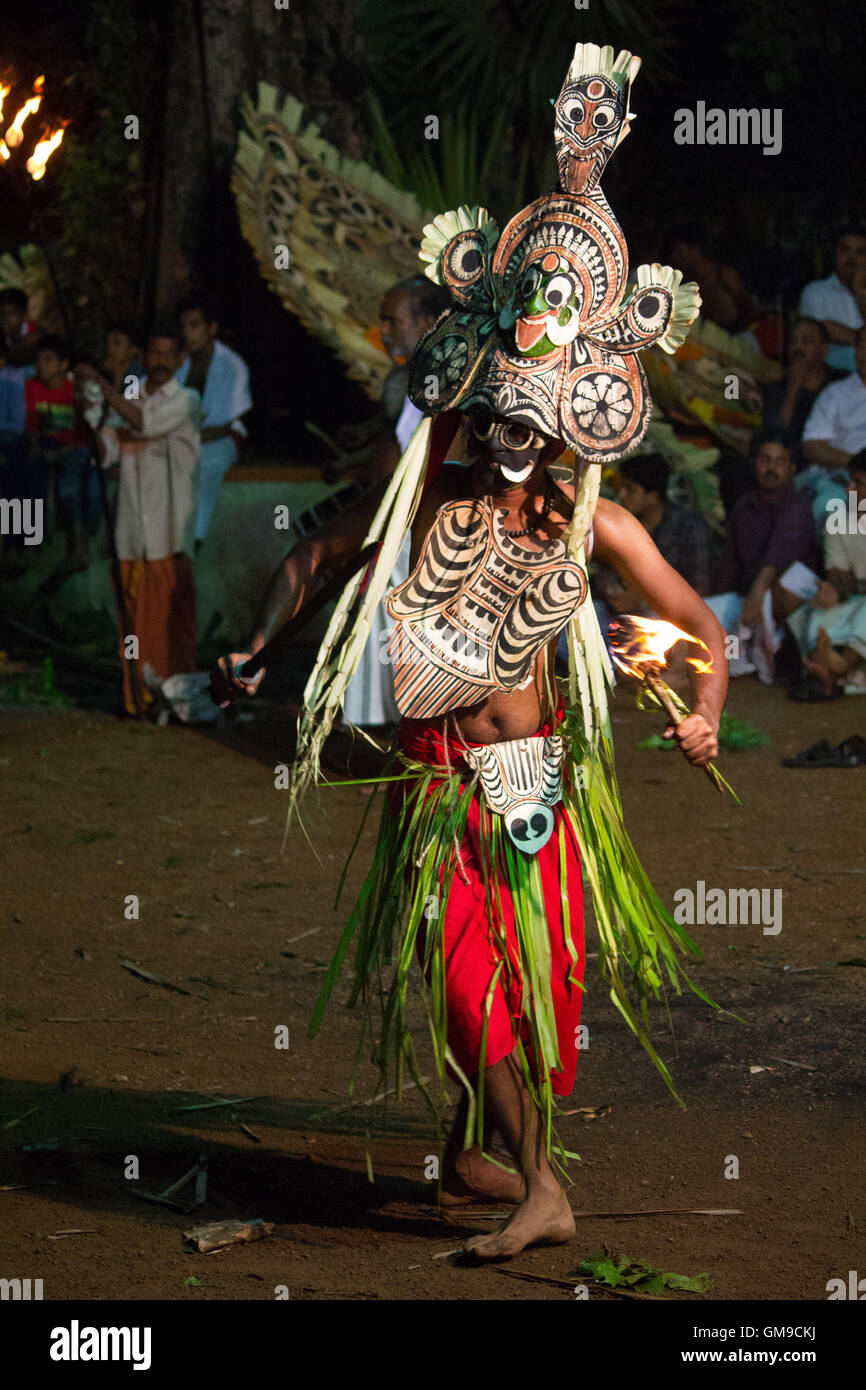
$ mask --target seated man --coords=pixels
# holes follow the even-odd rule
[[[842,374],[828,367],[826,361],[829,337],[825,324],[814,319],[800,318],[794,325],[789,336],[787,357],[788,369],[783,377],[762,387],[762,428],[782,430],[786,435],[798,473],[805,466],[801,441],[806,421],[819,394],[825,386],[839,379]]]
[[[726,547],[715,580],[716,594],[706,602],[729,634],[735,634],[744,643],[752,639],[749,654],[731,662],[731,674],[745,674],[757,668],[762,681],[771,682],[773,658],[780,642],[772,620],[783,623],[802,599],[784,588],[778,580],[797,560],[817,572],[822,564],[809,495],[794,486],[794,464],[784,435],[778,431],[767,431],[754,435],[750,449],[757,487],[740,498],[729,515]]]
[[[813,467],[799,476],[798,485],[807,485],[813,498],[813,509],[818,525],[822,528],[830,501],[845,501],[847,496],[847,478],[845,472],[852,456],[866,446],[866,326],[858,331],[855,347],[856,370],[841,380],[828,385],[819,395],[808,417],[803,434],[803,453]]]
[[[866,452],[865,448],[849,461],[849,504],[845,512],[828,515],[823,541],[826,574],[810,604],[803,603],[788,619],[788,625],[797,639],[816,698],[829,698],[840,692],[862,693],[866,686],[866,488]]]
[[[702,598],[710,592],[713,567],[713,537],[703,517],[697,512],[669,501],[666,494],[671,471],[661,454],[646,454],[626,457],[618,462],[617,468],[621,481],[616,493],[619,503],[643,525],[663,557]],[[638,613],[643,611],[639,595],[623,586],[617,575],[600,567],[593,575],[593,589],[613,613]]]
[[[849,372],[855,368],[854,349],[856,333],[863,324],[866,304],[866,226],[855,224],[840,231],[835,240],[833,273],[825,279],[808,282],[801,294],[798,311],[801,316],[813,318],[824,324],[830,339],[827,360],[829,367]]]

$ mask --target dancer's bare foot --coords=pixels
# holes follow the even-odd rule
[[[459,1152],[450,1160],[447,1154],[444,1162],[440,1196],[440,1206],[459,1206],[481,1201],[519,1202],[525,1197],[525,1184],[519,1173],[507,1172],[484,1156],[478,1145]]]
[[[551,1183],[535,1189],[498,1230],[488,1235],[475,1236],[465,1243],[465,1252],[476,1260],[485,1261],[510,1258],[532,1245],[553,1245],[565,1243],[575,1234],[575,1224],[566,1195],[554,1178]]]

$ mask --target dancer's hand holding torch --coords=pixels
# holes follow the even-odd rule
[[[615,662],[624,673],[637,679],[650,691],[669,716],[670,722],[663,737],[674,739],[691,765],[701,767],[720,792],[726,789],[738,800],[735,794],[719,773],[712,760],[718,755],[718,739],[715,731],[698,707],[691,712],[665,682],[660,672],[667,666],[667,652],[680,640],[701,647],[708,659],[691,656],[685,659],[698,674],[708,674],[712,669],[711,655],[705,643],[668,622],[631,615],[624,615],[610,624],[610,649]]]

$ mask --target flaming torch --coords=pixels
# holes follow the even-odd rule
[[[42,89],[44,85],[44,77],[38,77],[34,83],[34,95],[24,103],[9,126],[5,134],[6,145],[11,149],[21,144],[23,140],[23,126],[27,119],[39,109],[42,99]]]
[[[0,135],[0,168],[7,166],[7,176],[15,183],[18,179],[25,188],[29,188],[23,170],[35,184],[44,178],[48,162],[63,140],[67,121],[62,121],[59,127],[52,131],[47,125],[43,126],[41,136],[21,169],[24,150],[16,155],[25,141],[24,125],[42,106],[45,76],[38,76],[33,83],[33,95],[25,101]],[[58,306],[62,316],[67,335],[71,337],[71,323],[65,300],[53,262],[49,253],[36,201],[26,195],[34,226],[51,278]],[[0,125],[4,120],[4,103],[12,89],[11,85],[0,82]]]
[[[65,129],[65,123],[50,135],[47,131],[44,138],[39,141],[34,148],[32,155],[28,159],[25,166],[35,183],[43,178],[48,160],[62,141]]]
[[[675,727],[689,714],[688,708],[662,678],[661,670],[667,667],[667,653],[677,642],[684,641],[700,648],[706,653],[706,659],[699,656],[688,656],[685,661],[699,674],[708,674],[712,669],[712,657],[705,643],[666,621],[646,619],[635,615],[624,615],[609,624],[610,650],[614,660],[623,673],[638,680],[665,710]],[[739,799],[712,762],[702,769],[720,793],[727,789],[739,804]]]

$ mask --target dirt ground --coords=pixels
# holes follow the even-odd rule
[[[328,789],[309,820],[319,859],[297,832],[280,855],[286,794],[274,788],[274,765],[290,753],[290,718],[275,704],[259,711],[255,722],[213,733],[135,725],[94,710],[0,713],[0,917],[3,927],[0,1183],[1,1276],[42,1278],[45,1299],[263,1300],[283,1285],[292,1300],[573,1300],[579,1260],[604,1246],[678,1273],[712,1275],[711,1299],[824,1300],[828,1279],[866,1270],[862,1018],[866,931],[862,824],[866,770],[790,771],[779,760],[826,735],[833,743],[866,726],[866,699],[801,706],[747,679],[733,686],[728,708],[772,734],[772,746],[720,759],[744,805],[723,799],[676,755],[635,749],[660,722],[620,697],[614,707],[619,770],[628,825],[663,900],[689,885],[781,889],[784,915],[779,935],[764,935],[760,925],[694,927],[706,957],[692,968],[698,984],[745,1021],[712,1011],[694,996],[671,999],[672,1040],[663,1010],[656,1010],[656,1038],[688,1106],[679,1110],[590,972],[583,1017],[590,1034],[569,1108],[610,1106],[603,1118],[566,1117],[560,1131],[582,1160],[572,1165],[574,1208],[595,1214],[690,1208],[736,1208],[737,1215],[581,1216],[573,1244],[527,1251],[509,1266],[473,1268],[440,1256],[490,1224],[475,1213],[439,1214],[429,1158],[437,1153],[434,1127],[417,1091],[382,1109],[346,1102],[360,1022],[344,1009],[346,977],[315,1041],[305,1036],[311,1009],[344,917],[333,905],[334,886],[366,805],[357,788]],[[258,1217],[276,1224],[268,1240],[209,1256],[185,1250],[181,1233],[197,1222]],[[159,1194],[194,1164],[202,1151],[208,1158],[207,1204],[191,1215],[135,1198],[135,1188]],[[376,833],[371,819],[363,831],[347,889],[357,888]],[[361,1068],[355,1099],[370,1096],[375,1074]],[[123,960],[171,983],[173,990],[131,974]],[[375,1182],[365,1175],[365,1133],[369,1127]],[[183,1109],[226,1097],[237,1103],[205,1110]],[[289,1027],[289,1048],[274,1046],[279,1026]],[[139,919],[125,917],[131,894],[139,898]],[[139,1182],[124,1176],[138,1158]],[[525,1282],[515,1272],[560,1282]],[[591,1285],[591,1298],[615,1297]]]

